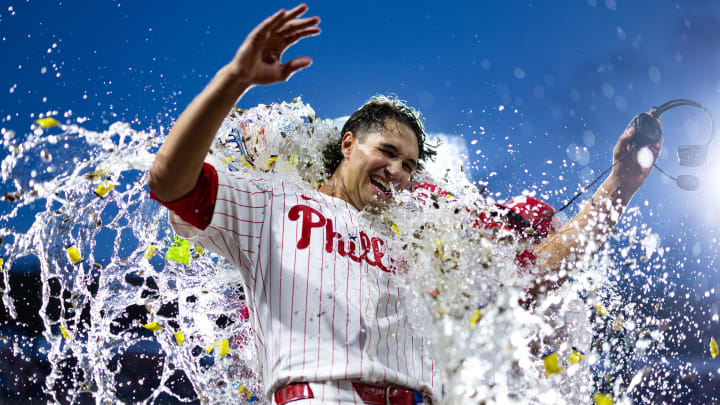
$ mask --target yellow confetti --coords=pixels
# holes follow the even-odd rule
[[[185,339],[184,333],[182,331],[178,330],[174,333],[174,334],[176,342],[178,345],[182,345],[184,343]]]
[[[398,228],[396,224],[392,224],[392,227],[393,235],[398,235],[399,233],[399,232]]]
[[[594,306],[593,307],[599,315],[600,315],[607,318],[608,314],[601,304],[597,303],[592,305]]]
[[[244,385],[242,385],[238,388],[238,392],[242,393],[246,391],[246,389]]]
[[[145,324],[143,327],[154,332],[158,331],[164,328],[164,327],[160,325],[155,322],[152,322]]]
[[[43,128],[46,129],[58,126],[61,124],[58,121],[51,117],[46,117],[48,118],[39,119],[35,122]]]
[[[481,313],[480,309],[476,309],[476,310],[472,316],[471,321],[472,324],[476,324],[482,317],[482,311]]]
[[[143,256],[145,258],[148,260],[153,259],[151,258],[155,255],[156,249],[156,245],[151,245],[147,247]]]
[[[73,264],[77,264],[83,261],[84,260],[81,256],[80,252],[79,251],[76,247],[77,246],[73,245],[66,248],[66,251],[70,259]]]
[[[568,363],[579,363],[582,359],[584,357],[584,353],[572,346],[572,350],[570,356],[568,360]]]
[[[254,164],[245,156],[244,155],[241,157],[241,161],[246,167],[250,168],[254,168]]]
[[[710,349],[711,355],[713,359],[715,358],[720,354],[717,341],[712,337],[710,343]]]
[[[613,405],[613,400],[611,394],[597,393],[595,394],[594,395],[594,401],[596,405]]]
[[[197,245],[193,245],[194,250],[199,254],[199,255],[204,256],[204,250],[201,246]]]
[[[229,354],[230,354],[229,341],[228,339],[225,339],[220,342],[220,351],[219,353],[220,357],[223,357]]]
[[[274,155],[267,159],[265,163],[265,167],[263,170],[266,172],[270,171],[274,169],[277,161],[277,155]]]
[[[443,252],[444,245],[440,238],[435,238],[435,242],[437,251],[440,257],[441,261],[444,261],[444,250]]]
[[[543,357],[544,366],[545,368],[546,376],[553,374],[557,374],[562,373],[562,369],[559,364],[558,357],[556,352],[553,352]]]
[[[4,260],[1,256],[0,258],[0,273],[3,272],[4,268]]]
[[[70,334],[61,324],[59,327],[62,335],[65,339],[69,339],[70,338]]]
[[[102,184],[98,185],[94,192],[95,192],[95,194],[102,198],[104,198],[110,190],[111,190],[116,186],[106,181]]]

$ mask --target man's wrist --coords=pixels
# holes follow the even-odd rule
[[[613,206],[619,202],[625,207],[630,201],[632,197],[637,190],[637,188],[627,184],[618,176],[611,174],[601,188],[606,195],[606,198],[612,199]]]
[[[228,65],[226,65],[217,72],[213,80],[215,82],[222,88],[223,92],[228,94],[236,100],[238,98],[244,94],[253,85],[248,80],[234,72],[232,68]]]

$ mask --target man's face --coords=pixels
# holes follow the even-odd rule
[[[375,205],[388,199],[393,187],[397,190],[406,188],[417,165],[419,150],[416,136],[410,127],[392,120],[388,120],[383,128],[369,131],[362,142],[352,133],[346,133],[343,138],[342,147],[345,163],[341,179],[342,185],[341,197],[359,209],[363,209],[368,205]]]

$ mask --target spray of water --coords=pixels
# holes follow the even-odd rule
[[[40,260],[44,335],[49,344],[46,355],[52,369],[45,383],[45,391],[54,402],[69,403],[88,394],[101,403],[127,401],[151,403],[163,395],[186,401],[196,396],[206,403],[263,402],[264,395],[239,275],[226,261],[172,235],[165,209],[149,199],[145,176],[164,134],[136,130],[119,121],[102,132],[89,131],[78,125],[39,121],[22,141],[5,131],[3,145],[8,153],[2,164],[2,185],[13,189],[3,196],[13,207],[1,217],[5,269],[23,256],[34,255]],[[410,325],[424,337],[441,370],[447,403],[586,403],[595,395],[613,395],[616,401],[629,401],[628,393],[652,382],[654,373],[633,367],[634,362],[663,352],[667,323],[621,301],[614,291],[621,274],[644,277],[643,268],[662,265],[663,247],[649,228],[633,226],[639,211],[628,211],[602,255],[576,255],[567,263],[573,279],[542,299],[528,300],[525,292],[531,284],[533,268],[518,266],[516,255],[527,248],[530,241],[503,227],[485,227],[477,221],[480,213],[504,213],[468,179],[461,167],[447,167],[440,176],[427,174],[420,181],[434,184],[449,193],[397,191],[395,201],[380,214],[392,236],[391,252],[403,266],[396,279]],[[223,123],[207,160],[228,170],[251,171],[257,176],[278,176],[309,189],[326,176],[320,163],[322,147],[340,136],[332,120],[320,120],[309,105],[296,101],[233,111]],[[15,316],[8,271],[4,271],[3,305]],[[132,378],[128,358],[151,369],[153,377]],[[37,213],[29,229],[18,229],[12,224],[30,209]],[[639,264],[633,257],[636,251],[644,252]],[[192,386],[189,395],[177,386]]]

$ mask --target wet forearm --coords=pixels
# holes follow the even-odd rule
[[[557,287],[570,276],[570,273],[583,258],[593,254],[602,247],[608,235],[612,232],[620,217],[629,203],[635,190],[630,190],[614,177],[610,177],[601,186],[591,199],[574,218],[536,247],[535,252],[537,259],[537,277],[532,292],[537,293]]]
[[[226,115],[250,86],[238,80],[227,68],[223,68],[215,76],[202,92],[194,99],[177,120],[157,154],[149,175],[148,183],[150,188],[161,201],[172,201],[180,198],[192,190],[199,175],[205,158],[214,139],[216,133]]]

